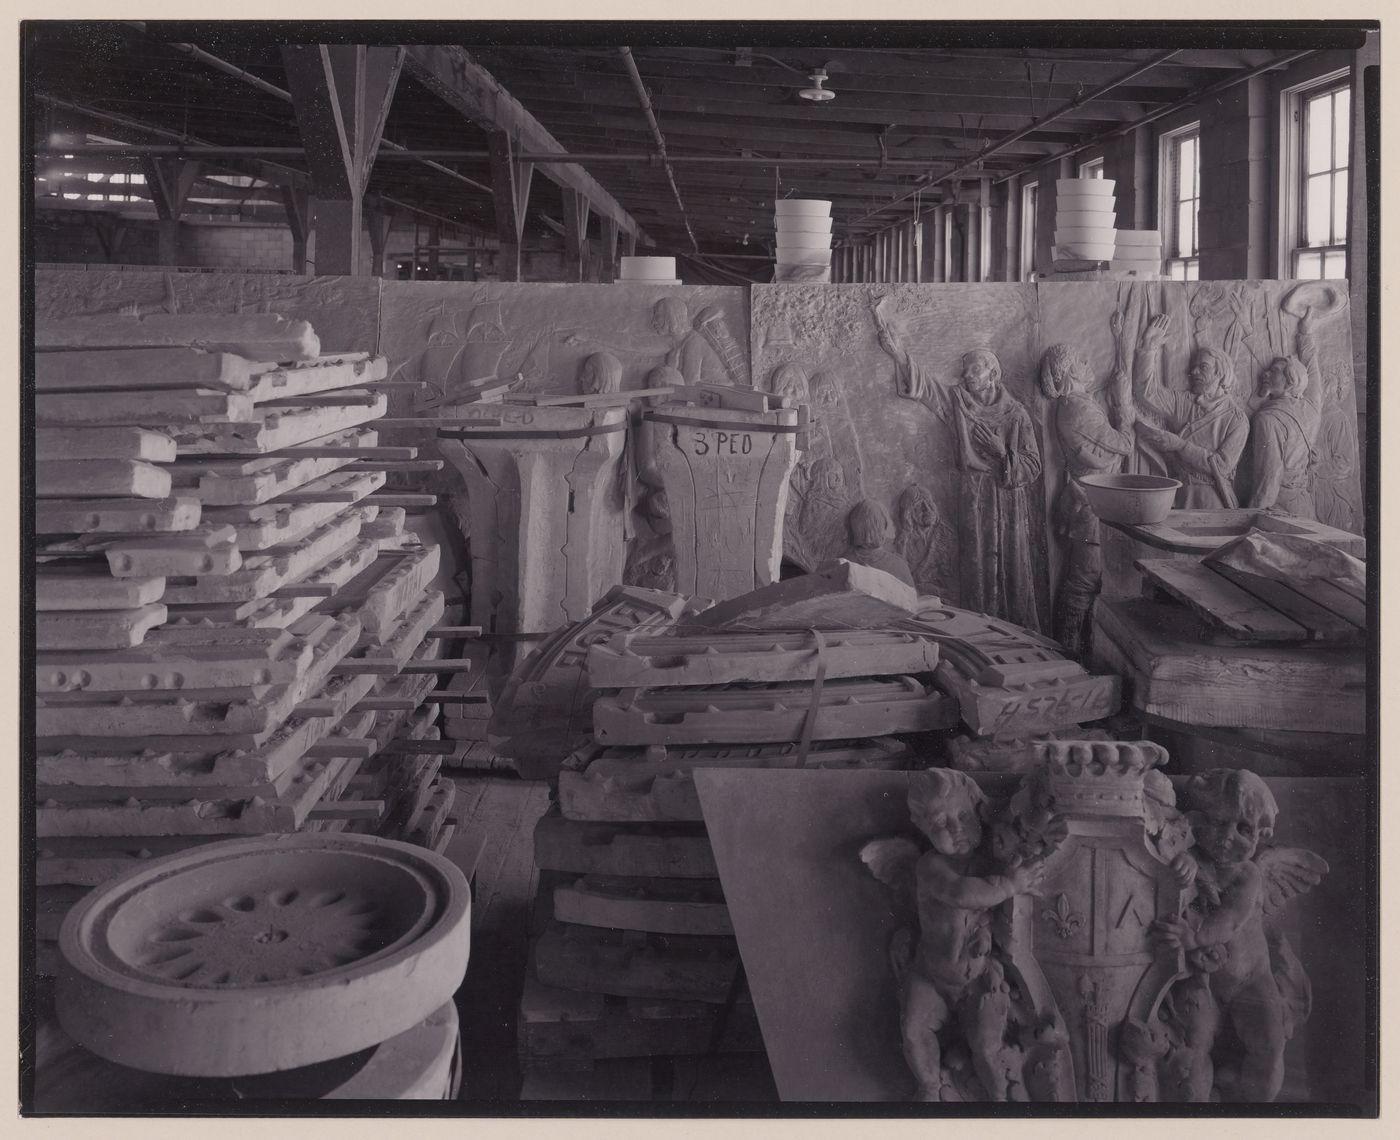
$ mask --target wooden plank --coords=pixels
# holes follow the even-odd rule
[[[236,533],[232,527],[204,524],[182,531],[147,535],[123,533],[84,535],[74,540],[50,543],[41,548],[40,555],[57,554],[85,555],[104,554],[113,577],[169,576],[228,573],[242,566],[242,556],[235,544]]]
[[[278,498],[254,507],[208,507],[203,512],[204,520],[213,525],[233,526],[237,544],[247,555],[297,543],[326,526],[353,515],[362,523],[375,517],[378,508],[361,503],[375,486],[381,485],[385,477],[382,473],[367,472],[359,475],[336,473],[317,481],[315,485],[354,496],[352,503],[327,501],[318,494],[315,501],[284,503]]]
[[[169,431],[176,442],[178,455],[259,455],[305,443],[379,419],[387,408],[386,398],[381,394],[373,406],[329,404],[321,407],[278,410],[254,408],[251,422],[241,423],[172,426]]]
[[[652,999],[724,1003],[741,966],[733,938],[675,935],[630,937],[627,933],[553,922],[533,946],[531,956],[535,974],[544,985]]]
[[[1343,588],[1337,583],[1325,581],[1314,581],[1309,584],[1310,595],[1313,600],[1362,630],[1367,629],[1369,624],[1369,608],[1365,599]]]
[[[663,934],[732,936],[734,932],[718,880],[697,879],[683,880],[636,877],[584,876],[569,883],[557,885],[553,891],[554,917],[562,922],[615,929],[632,930]]]
[[[34,359],[36,389],[41,392],[94,391],[117,389],[197,388],[246,392],[257,375],[272,367],[269,363],[258,364],[231,353],[207,352],[190,346],[37,352]]]
[[[1200,564],[1163,560],[1143,560],[1135,563],[1148,581],[1174,597],[1211,625],[1219,627],[1238,640],[1256,643],[1305,641],[1310,637],[1308,629],[1219,574]]]
[[[555,807],[540,817],[534,831],[534,861],[539,869],[610,875],[633,875],[674,878],[715,878],[718,873],[705,829],[701,824],[633,824],[568,820]]]
[[[34,437],[36,454],[40,460],[121,459],[168,463],[176,458],[175,443],[167,435],[154,431],[129,426],[125,427],[64,428],[36,428]]]
[[[1305,629],[1311,640],[1323,642],[1358,643],[1365,639],[1365,630],[1305,596],[1288,584],[1227,566],[1211,563],[1208,570],[1288,617]]]
[[[1094,657],[1097,669],[1122,674],[1133,708],[1183,723],[1240,728],[1361,734],[1365,731],[1367,671],[1364,655],[1356,649],[1333,649],[1314,646],[1219,646],[1202,644],[1195,630],[1183,621],[1180,606],[1129,600],[1099,603],[1095,611]]]
[[[831,629],[880,628],[911,617],[918,605],[914,589],[885,572],[839,559],[831,568],[768,585],[728,601],[724,601],[687,619],[686,626],[702,628],[765,629]]]
[[[308,322],[270,314],[172,314],[158,313],[139,316],[106,315],[73,317],[35,322],[35,349],[104,348],[182,346],[201,348],[208,352],[226,352],[255,361],[288,361],[312,359],[319,353],[319,341]]]
[[[175,485],[198,495],[205,506],[255,506],[342,469],[351,461],[348,457],[288,456],[278,455],[225,460],[184,458],[166,467]],[[377,434],[370,428],[359,428],[330,437],[346,446],[340,450],[355,451],[357,442],[372,446],[377,440]]]
[[[323,356],[289,367],[273,369],[258,375],[248,391],[255,403],[262,404],[270,401],[306,397],[342,389],[362,387],[368,383],[382,380],[388,373],[387,358],[366,353],[347,353]]]

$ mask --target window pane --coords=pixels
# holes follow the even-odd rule
[[[1322,276],[1322,254],[1318,252],[1299,252],[1296,256],[1294,274],[1295,278],[1302,279],[1316,279]]]
[[[1185,279],[1190,281],[1199,280],[1199,261],[1193,260],[1186,263],[1186,274]]]
[[[1330,94],[1307,99],[1305,115],[1305,155],[1304,174],[1311,174],[1331,168],[1332,142],[1332,100]]]
[[[1168,277],[1173,280],[1185,280],[1185,263],[1178,261],[1172,261],[1168,263],[1167,269]]]
[[[1331,244],[1340,244],[1346,241],[1346,232],[1348,201],[1348,171],[1340,170],[1334,176],[1333,191]]]
[[[1331,218],[1330,185],[1331,178],[1330,174],[1318,174],[1308,179],[1305,190],[1303,245],[1314,246],[1328,244]]]
[[[1334,94],[1334,139],[1335,145],[1334,166],[1348,166],[1348,143],[1350,135],[1350,88],[1342,88]]]
[[[1328,250],[1323,255],[1323,265],[1322,278],[1330,280],[1337,280],[1346,278],[1346,252],[1342,250]]]
[[[1177,196],[1178,200],[1194,195],[1196,176],[1196,137],[1188,137],[1181,140],[1178,150],[1178,185]]]
[[[1193,239],[1195,204],[1192,200],[1178,203],[1174,247],[1172,251],[1175,256],[1189,256],[1195,253]]]

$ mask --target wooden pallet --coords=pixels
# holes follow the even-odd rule
[[[1166,560],[1140,560],[1135,565],[1143,573],[1146,591],[1163,593],[1185,606],[1202,621],[1207,635],[1219,643],[1240,645],[1310,643],[1344,646],[1364,644],[1368,632],[1365,594],[1351,586],[1323,581],[1309,582],[1302,590],[1284,582],[1213,563]]]

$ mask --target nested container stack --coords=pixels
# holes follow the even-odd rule
[[[36,789],[38,910],[41,968],[53,965],[52,942],[65,912],[89,890],[143,860],[231,836],[353,827],[442,847],[449,830],[433,763],[436,674],[461,667],[443,659],[444,597],[431,588],[440,552],[405,529],[404,507],[423,505],[426,496],[385,493],[386,472],[415,464],[412,449],[380,447],[373,423],[385,412],[385,359],[362,353],[324,354],[310,325],[273,316],[81,317],[40,326],[36,336]]]
[[[1110,179],[1057,179],[1056,217],[1054,239],[1056,261],[1086,261],[1107,262],[1113,260],[1115,248],[1116,223],[1114,189],[1115,181]]]
[[[776,258],[774,281],[827,282],[830,278],[832,221],[830,201],[817,199],[782,199],[775,202]]]
[[[1160,230],[1121,230],[1116,231],[1116,243],[1111,269],[1116,273],[1124,274],[1135,279],[1152,280],[1161,278],[1162,246]]]

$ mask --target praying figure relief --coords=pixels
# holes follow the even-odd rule
[[[1064,563],[1054,602],[1053,635],[1074,657],[1082,657],[1088,648],[1094,604],[1102,584],[1101,524],[1076,480],[1082,476],[1119,472],[1134,450],[1134,411],[1130,388],[1130,370],[1122,312],[1115,312],[1110,320],[1117,347],[1114,372],[1109,384],[1110,412],[1107,416],[1087,390],[1092,379],[1089,366],[1083,355],[1064,343],[1051,346],[1044,356],[1040,373],[1040,389],[1049,403],[1049,424],[1063,456],[1064,476],[1052,505],[1052,525],[1064,544]]]
[[[884,507],[873,499],[863,499],[850,510],[847,519],[849,545],[842,555],[844,559],[871,567],[890,574],[912,587],[915,583],[909,564],[892,546],[894,539],[894,525]]]
[[[947,583],[952,579],[950,563],[954,548],[954,535],[943,519],[931,491],[920,483],[913,483],[903,489],[896,504],[897,527],[896,550],[905,560],[911,571],[916,588],[921,594],[940,596],[947,593]]]
[[[1034,629],[1041,629],[1036,597],[1037,578],[1032,550],[1032,489],[1043,468],[1033,424],[1025,407],[1004,389],[1000,361],[989,349],[977,349],[963,355],[960,385],[946,386],[928,375],[904,344],[904,333],[885,296],[875,305],[872,313],[881,347],[895,361],[897,394],[923,403],[952,429],[962,478],[959,525],[960,551],[960,605]]]
[[[1227,353],[1214,348],[1198,347],[1188,374],[1189,391],[1175,391],[1164,386],[1159,378],[1161,352],[1172,323],[1167,315],[1158,315],[1145,325],[1132,375],[1137,407],[1137,440],[1150,465],[1183,482],[1178,492],[1175,507],[1183,509],[1219,509],[1239,507],[1233,479],[1249,435],[1249,420],[1233,395],[1234,367]]]
[[[911,774],[907,802],[920,841],[902,835],[872,839],[859,850],[862,863],[892,891],[896,922],[889,955],[898,986],[902,1042],[919,1099],[1113,1102],[1274,1100],[1282,1089],[1284,1044],[1309,1012],[1307,975],[1276,924],[1285,903],[1317,883],[1328,868],[1318,856],[1299,848],[1267,848],[1278,807],[1264,782],[1248,770],[1217,770],[1185,780],[1180,797],[1161,769],[1167,753],[1152,742],[1046,741],[1036,746],[1037,761],[1007,798],[992,798],[967,774],[939,768]]]

